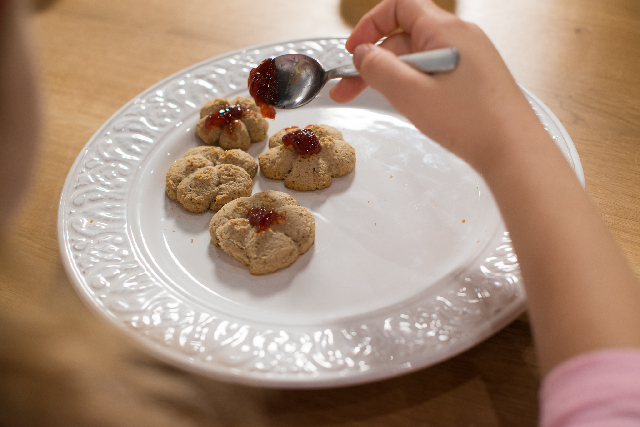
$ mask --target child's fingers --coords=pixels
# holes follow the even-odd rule
[[[330,91],[330,97],[336,102],[343,103],[351,101],[359,95],[367,86],[365,82],[360,78],[347,78],[339,81]],[[392,35],[384,40],[380,45],[380,46],[397,54],[400,55],[412,53],[411,46],[411,38],[408,34],[400,32]]]
[[[391,56],[407,54],[428,48],[431,44],[435,35],[439,33],[444,19],[449,17],[449,13],[439,8],[430,0],[385,0],[374,8],[362,18],[347,41],[346,47],[349,52],[353,52],[359,44],[371,44],[376,43],[383,39],[380,46],[396,54]],[[366,88],[366,84],[360,79],[351,78],[338,82],[330,92],[331,98],[337,102],[348,102],[355,98]],[[385,68],[378,68],[376,72]],[[416,33],[412,33],[415,29]]]
[[[386,38],[380,43],[378,45],[390,51],[394,52],[398,56],[412,53],[414,52],[413,48],[412,37],[410,34],[403,32],[399,32],[392,34]]]
[[[329,92],[331,99],[339,103],[345,103],[350,101],[357,97],[367,86],[365,82],[360,78],[346,78],[339,81]]]
[[[369,44],[364,44],[357,47],[354,52],[354,63],[358,69],[364,81],[374,89],[378,91],[386,98],[402,113],[420,106],[412,105],[412,100],[416,99],[416,90],[422,91],[428,87],[433,78],[420,72],[398,59],[396,55],[381,47]]]
[[[406,34],[412,34],[415,26],[419,22],[422,29],[431,27],[435,29],[440,23],[443,16],[447,16],[449,13],[439,8],[430,0],[385,0],[363,16],[354,29],[346,44],[347,51],[353,52],[358,45],[365,43],[375,43],[382,38],[388,36],[398,29],[402,29]]]

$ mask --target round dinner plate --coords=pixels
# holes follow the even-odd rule
[[[192,371],[227,381],[270,387],[326,387],[355,384],[390,377],[435,364],[465,350],[504,327],[521,313],[526,305],[517,262],[497,207],[484,180],[465,163],[421,134],[377,93],[369,89],[350,104],[335,104],[327,95],[329,84],[315,101],[297,110],[278,110],[275,120],[269,122],[269,136],[284,127],[326,123],[340,130],[356,152],[356,169],[321,191],[301,192],[286,189],[281,181],[268,180],[258,171],[252,191],[277,190],[287,192],[315,216],[316,243],[290,267],[269,275],[251,276],[246,267],[211,244],[207,227],[214,212],[193,215],[165,195],[165,176],[170,165],[192,147],[203,145],[194,131],[201,106],[214,97],[247,96],[248,72],[264,59],[286,53],[304,53],[315,57],[328,68],[351,62],[342,38],[321,38],[290,41],[248,48],[202,62],[157,83],[124,106],[99,129],[80,153],[68,175],[60,200],[58,227],[60,247],[67,272],[79,295],[94,309],[127,332],[158,357]],[[523,88],[533,108],[583,183],[578,154],[563,126],[541,101]],[[265,139],[247,150],[255,157],[269,149]]]

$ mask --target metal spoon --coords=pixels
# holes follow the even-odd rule
[[[312,101],[330,79],[360,76],[353,65],[346,65],[326,71],[319,62],[313,58],[302,54],[287,54],[275,57],[273,63],[277,71],[278,88],[277,93],[277,102],[273,105],[277,108],[286,109],[298,108]],[[400,59],[425,73],[440,73],[454,70],[459,62],[459,53],[453,47],[398,56]]]

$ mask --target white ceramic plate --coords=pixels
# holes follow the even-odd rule
[[[350,61],[342,39],[328,38],[277,43],[237,51],[196,65],[158,83],[124,106],[92,137],[71,168],[61,198],[58,222],[60,245],[67,272],[81,297],[93,308],[143,343],[153,354],[188,369],[225,380],[271,387],[326,387],[366,382],[397,375],[436,363],[464,351],[503,327],[523,311],[525,303],[517,262],[498,211],[484,181],[469,166],[422,135],[372,90],[347,105],[334,104],[325,91],[309,105],[297,110],[278,111],[275,121],[270,121],[269,136],[285,126],[324,123],[339,128],[358,155],[354,172],[335,180],[329,188],[313,192],[288,191],[281,181],[266,180],[259,172],[254,182],[254,192],[273,189],[291,193],[316,219],[316,244],[289,268],[267,276],[251,276],[243,265],[209,243],[208,224],[214,212],[191,214],[165,195],[165,175],[171,163],[200,142],[193,132],[199,109],[211,97],[247,95],[246,84],[249,70],[267,57],[296,52],[309,53],[330,68]],[[525,90],[533,107],[581,179],[580,161],[568,135],[556,118],[539,100]],[[249,151],[255,157],[268,149],[266,142],[254,144]]]

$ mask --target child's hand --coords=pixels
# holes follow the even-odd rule
[[[454,15],[439,8],[429,0],[385,0],[365,15],[357,25],[346,44],[346,49],[354,54],[354,62],[363,79],[343,79],[331,91],[331,97],[338,102],[346,102],[354,98],[368,85],[382,93],[399,112],[404,115],[422,132],[467,161],[482,172],[501,156],[509,146],[509,139],[513,140],[516,132],[522,132],[523,119],[527,126],[541,126],[534,113],[491,42],[477,26],[462,21]],[[458,67],[453,72],[433,75],[423,74],[397,59],[396,55],[435,49],[453,46],[459,50],[461,57]],[[381,45],[372,45],[385,37]],[[517,130],[513,123],[520,123]]]

